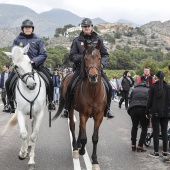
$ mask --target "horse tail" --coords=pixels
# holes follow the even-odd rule
[[[17,117],[17,113],[15,112],[6,125],[2,133],[3,136],[6,132],[7,131],[17,124],[18,122]]]
[[[56,120],[60,115],[65,105],[65,100],[62,94],[62,87],[61,89],[61,93],[59,101],[59,106],[57,112],[52,119],[52,120]]]

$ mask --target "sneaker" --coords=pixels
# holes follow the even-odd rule
[[[166,159],[167,158],[168,154],[167,152],[162,152],[161,156]]]
[[[149,152],[149,156],[156,158],[160,157],[159,156],[159,152],[154,152],[154,151],[150,153]]]

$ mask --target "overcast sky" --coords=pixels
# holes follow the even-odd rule
[[[151,21],[160,21],[164,22],[165,21],[170,20],[170,0],[0,0],[0,3],[14,4],[27,6],[33,10],[38,13],[50,10],[55,8],[59,8],[67,10],[81,17],[88,17],[93,19],[94,18],[99,17],[109,22],[114,22],[120,19],[123,19],[131,21],[138,24],[143,24],[147,23]]]

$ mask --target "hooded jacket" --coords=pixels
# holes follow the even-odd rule
[[[163,89],[162,93],[160,93],[159,88],[159,81],[157,81],[157,82],[150,86],[149,94],[149,98],[147,104],[146,111],[146,115],[147,115],[151,114],[153,118],[156,117],[169,117],[170,109],[170,87],[164,80],[163,85]]]

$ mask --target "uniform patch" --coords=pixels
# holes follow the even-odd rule
[[[23,43],[21,41],[19,44],[20,47],[23,47]]]
[[[84,42],[81,42],[82,47],[84,44]]]

